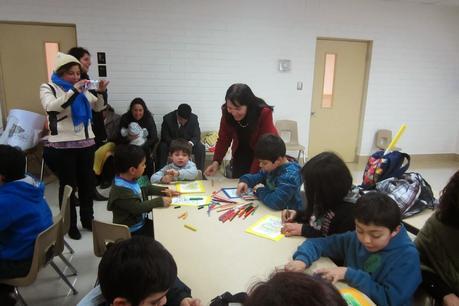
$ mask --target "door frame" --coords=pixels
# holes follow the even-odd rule
[[[39,22],[16,21],[4,20],[0,20],[0,24],[26,25],[50,26],[66,27],[70,27],[74,28],[75,32],[75,36],[78,46],[78,40],[76,24],[66,23]],[[6,126],[7,115],[6,110],[6,95],[4,85],[2,65],[1,57],[0,59],[0,112],[2,127],[5,128]]]
[[[367,51],[365,63],[364,81],[362,89],[362,98],[360,111],[359,118],[359,122],[357,134],[357,141],[354,156],[354,162],[358,161],[362,140],[364,119],[364,115],[366,110],[366,106],[367,98],[369,77],[372,54],[373,45],[373,41],[371,40],[355,39],[320,36],[316,38],[315,45],[315,51],[317,48],[317,44],[319,40],[341,41],[348,42],[358,42],[367,44]],[[310,115],[313,110],[313,102],[314,80],[315,76],[313,73],[313,83],[311,89],[311,99],[309,115],[309,124],[308,151],[309,149],[309,142],[311,138],[311,119]],[[315,70],[315,65],[317,53],[314,56],[314,72]],[[312,158],[309,155],[308,158]]]

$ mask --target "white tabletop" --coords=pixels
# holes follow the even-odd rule
[[[177,263],[180,278],[191,287],[193,296],[198,297],[206,304],[213,298],[227,291],[234,293],[247,290],[252,283],[258,280],[265,280],[276,267],[283,267],[291,258],[298,245],[305,239],[301,237],[284,238],[277,242],[268,239],[260,238],[244,232],[247,228],[264,215],[269,214],[280,216],[280,212],[271,210],[260,203],[255,213],[244,220],[237,217],[230,222],[221,223],[217,218],[222,214],[212,210],[209,218],[206,207],[199,210],[194,207],[182,207],[178,209],[171,208],[154,210],[155,237],[171,252]],[[211,186],[211,181],[204,181],[207,194],[222,187],[236,187],[237,180],[220,179],[214,181],[214,187]],[[177,219],[179,215],[187,210],[189,215],[186,220]],[[196,233],[184,227],[184,224],[189,224],[197,228]]]
[[[425,210],[415,215],[402,220],[406,227],[409,232],[416,235],[430,217],[434,212],[434,210],[430,209],[425,209]]]
[[[280,212],[271,209],[260,203],[254,215],[244,220],[237,217],[230,222],[221,223],[217,218],[224,212],[218,213],[214,211],[208,216],[207,207],[200,209],[183,206],[177,209],[173,207],[166,209],[154,209],[155,238],[159,241],[171,252],[177,264],[179,277],[192,289],[192,295],[202,300],[204,305],[208,305],[211,299],[227,291],[234,293],[248,290],[253,283],[262,280],[266,280],[276,267],[281,268],[289,261],[299,245],[304,241],[304,237],[295,237],[283,238],[277,242],[245,233],[245,230],[263,216],[269,214],[280,216]],[[212,180],[204,181],[207,194],[224,187],[235,187],[238,181],[221,178]],[[326,258],[322,258],[311,267],[310,272],[317,267],[335,266],[333,262]],[[186,220],[177,219],[185,211],[189,213]],[[198,230],[193,231],[184,227],[185,224],[191,225]]]

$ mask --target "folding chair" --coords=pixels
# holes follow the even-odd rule
[[[282,138],[285,143],[287,151],[298,151],[298,155],[297,159],[301,166],[304,164],[304,153],[305,147],[298,142],[298,129],[297,122],[292,120],[278,120],[275,124],[276,128],[279,132],[279,136]]]
[[[7,279],[1,279],[0,283],[10,285],[15,287],[15,292],[23,305],[27,305],[27,304],[17,288],[31,285],[35,281],[40,270],[49,263],[59,275],[72,289],[74,294],[78,293],[71,285],[52,260],[55,255],[55,250],[59,233],[61,230],[62,222],[62,218],[57,218],[57,220],[49,227],[38,235],[35,242],[31,266],[27,276]]]

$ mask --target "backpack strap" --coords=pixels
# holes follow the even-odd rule
[[[52,92],[55,97],[56,98],[57,98],[56,91],[56,89],[49,83],[47,83],[50,88]]]

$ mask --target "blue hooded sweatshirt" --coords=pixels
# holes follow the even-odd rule
[[[260,183],[264,184],[264,187],[257,188],[255,195],[257,196],[259,200],[269,207],[276,210],[290,209],[297,210],[304,210],[300,193],[301,183],[302,183],[299,164],[295,162],[288,162],[288,163],[281,165],[272,171],[268,173],[261,171],[254,174],[246,174],[240,177],[239,181],[244,182],[251,188]]]
[[[317,260],[322,256],[330,257],[340,260],[344,260],[344,265],[348,268],[344,279],[349,285],[361,291],[371,298],[379,306],[392,306],[411,305],[411,299],[421,281],[420,261],[418,252],[403,226],[400,232],[390,240],[389,244],[383,249],[374,253],[368,251],[359,241],[355,231],[321,238],[307,239],[294,254],[293,258],[304,262],[308,265]]]
[[[48,228],[52,223],[52,215],[44,196],[44,184],[37,182],[32,178],[27,176],[23,179],[6,183],[0,186],[0,260],[23,260],[32,259],[35,240],[39,233]]]

